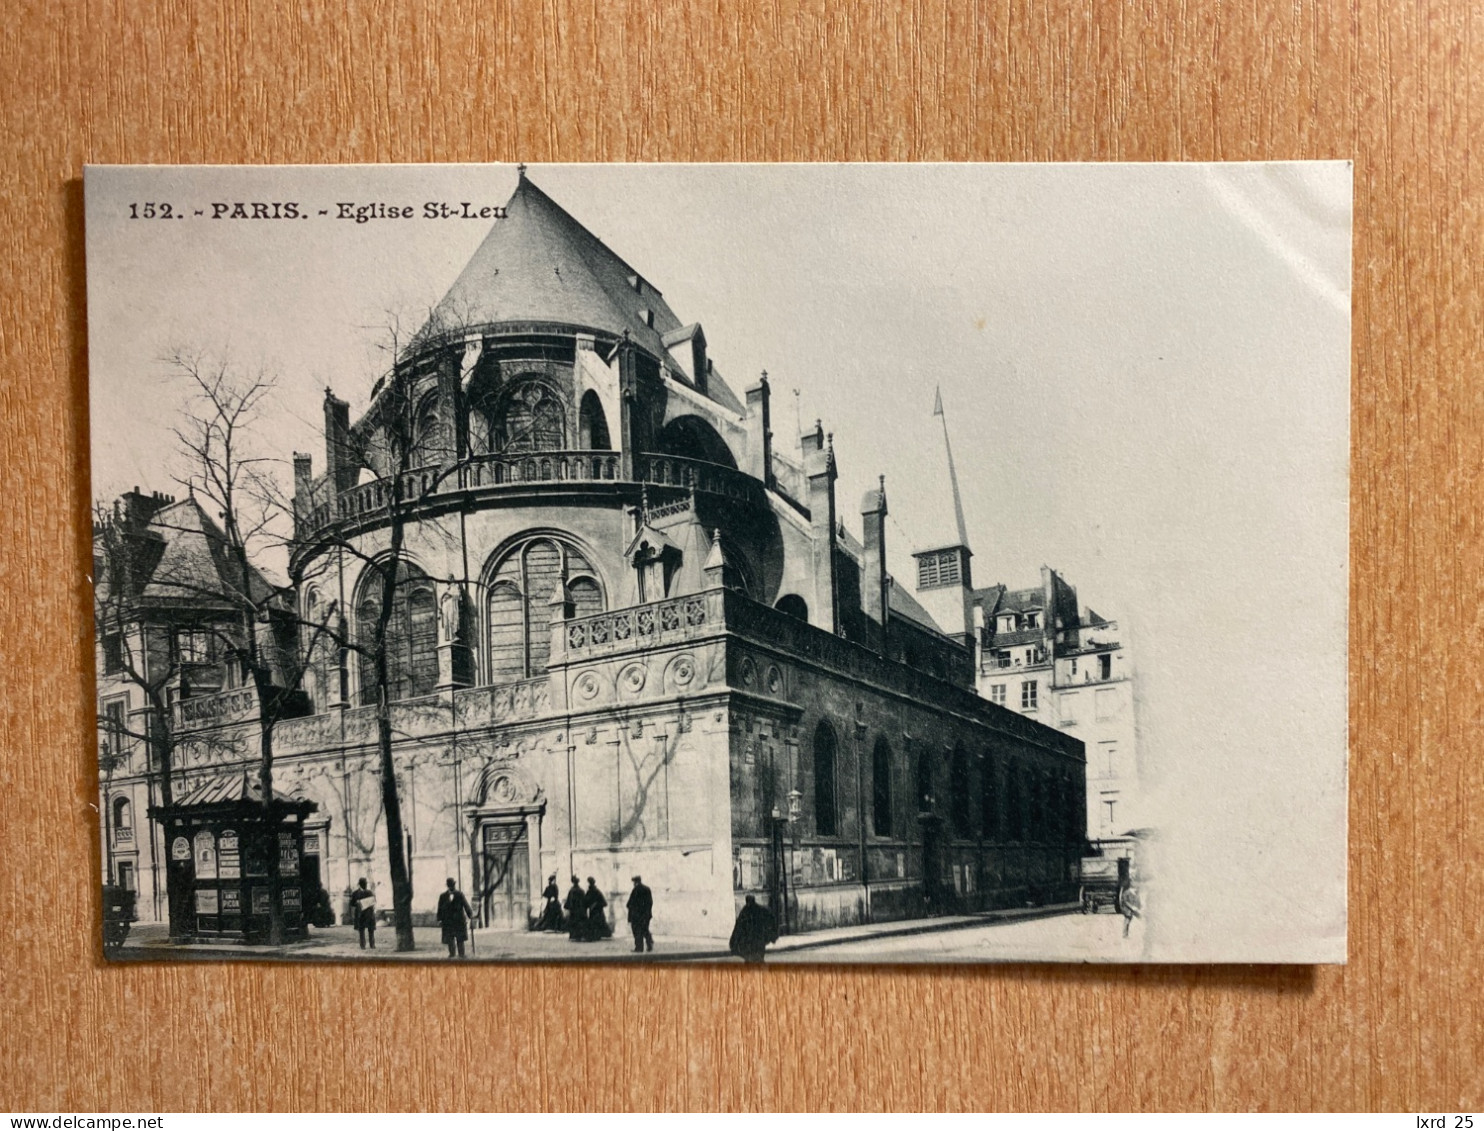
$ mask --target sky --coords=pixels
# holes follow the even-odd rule
[[[941,389],[973,554],[975,584],[1037,585],[1043,563],[1057,569],[1100,614],[1117,619],[1137,670],[1140,760],[1150,783],[1146,822],[1164,827],[1170,909],[1158,944],[1192,958],[1241,954],[1343,956],[1351,167],[1330,164],[531,166],[530,178],[663,292],[681,322],[701,321],[715,366],[738,394],[768,370],[777,446],[819,417],[835,438],[840,515],[859,533],[859,499],[885,475],[894,573],[911,578],[909,549],[944,543],[953,524],[934,394]],[[376,345],[390,310],[411,321],[438,302],[489,229],[488,219],[335,220],[338,203],[502,205],[517,183],[512,166],[89,169],[86,190],[93,497],[105,499],[133,486],[171,491],[167,458],[182,392],[159,359],[175,349],[205,351],[277,376],[281,387],[259,438],[274,455],[307,450],[323,470],[321,403],[327,385],[359,412],[387,357]],[[308,220],[211,220],[212,203],[296,201]],[[182,219],[130,219],[129,204],[169,202]],[[1239,896],[1215,905],[1199,891],[1218,882]]]

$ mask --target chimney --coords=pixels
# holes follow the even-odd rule
[[[757,384],[746,390],[747,424],[749,439],[749,447],[747,472],[770,488],[775,486],[771,456],[770,389],[766,371],[763,371]]]
[[[806,451],[804,464],[808,485],[807,504],[810,510],[814,551],[814,624],[833,633],[838,633],[840,628],[837,595],[837,530],[835,492],[837,472],[831,438],[824,450]]]
[[[882,652],[885,653],[885,632],[889,610],[888,576],[886,565],[885,528],[888,511],[884,485],[884,476],[880,476],[878,489],[866,493],[862,500],[863,538],[862,592],[863,604],[867,617],[882,627]]]
[[[293,469],[296,498],[307,499],[310,492],[310,486],[312,479],[312,458],[311,454],[294,451],[293,456]]]
[[[354,486],[358,471],[350,450],[349,417],[349,404],[335,397],[328,386],[325,391],[324,412],[326,451],[326,470],[337,494]]]

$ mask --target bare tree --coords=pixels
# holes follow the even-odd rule
[[[254,559],[282,540],[290,521],[282,506],[283,493],[270,472],[273,460],[258,453],[253,429],[275,383],[262,373],[242,374],[223,361],[179,351],[165,359],[192,394],[175,434],[188,466],[178,480],[192,495],[215,509],[221,521],[220,538],[210,537],[213,567],[208,575],[173,573],[155,580],[181,597],[218,605],[224,615],[208,623],[227,660],[238,667],[255,693],[258,776],[269,830],[274,830],[275,729],[282,720],[305,712],[302,684],[323,638],[335,634],[338,611],[331,605],[319,623],[305,624],[291,592],[270,583],[254,565]],[[271,890],[270,943],[281,944],[285,937],[281,897],[282,878],[276,840],[270,840],[267,863]]]
[[[416,949],[411,919],[413,894],[394,751],[399,734],[394,722],[392,704],[404,681],[400,658],[392,656],[393,623],[413,579],[405,561],[408,526],[419,521],[421,506],[459,472],[458,445],[446,417],[430,423],[420,411],[426,400],[413,370],[402,362],[406,341],[400,318],[389,312],[382,344],[391,360],[389,370],[376,383],[370,408],[358,427],[354,457],[382,477],[371,508],[363,513],[385,536],[374,554],[345,534],[338,524],[304,532],[295,545],[295,561],[328,561],[337,553],[362,563],[369,581],[369,617],[357,608],[353,631],[342,631],[335,637],[341,646],[358,657],[363,695],[374,697],[380,789],[392,890],[393,920],[399,952]],[[441,332],[442,320],[431,316],[411,344],[422,345]],[[430,427],[443,430],[430,435]]]

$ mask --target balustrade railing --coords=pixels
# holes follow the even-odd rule
[[[761,503],[765,496],[762,484],[756,479],[739,470],[722,465],[684,457],[661,454],[646,453],[636,459],[635,479],[654,485],[693,489],[699,493],[714,495],[746,502]]]
[[[196,696],[178,701],[179,722],[186,725],[206,725],[240,721],[251,716],[258,710],[257,692],[249,686],[213,694]]]
[[[361,484],[311,509],[300,521],[301,539],[336,523],[372,519],[387,512],[393,504],[407,505],[454,494],[536,484],[624,482],[621,453],[610,451],[550,451],[526,453],[480,454],[450,466],[422,468]],[[648,453],[635,456],[631,482],[696,491],[702,494],[756,504],[766,501],[761,482],[735,468],[679,456]]]
[[[723,626],[721,589],[569,620],[563,624],[565,649],[568,658],[586,658],[680,641],[708,631],[719,631]]]

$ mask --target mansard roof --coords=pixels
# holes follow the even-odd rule
[[[146,529],[162,538],[163,548],[141,591],[144,599],[158,602],[207,605],[223,602],[235,604],[242,585],[238,564],[231,554],[224,534],[192,495],[186,499],[163,507],[150,520]],[[259,571],[249,565],[246,582],[253,602],[260,602],[276,589]]]

